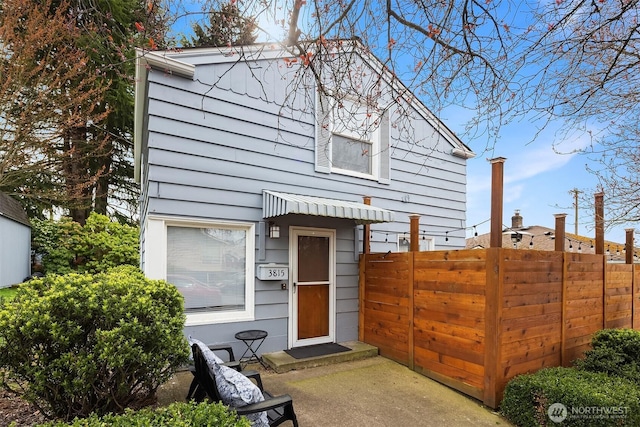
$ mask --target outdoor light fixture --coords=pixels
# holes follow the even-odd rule
[[[524,236],[531,236],[531,241],[529,245],[530,249],[532,246],[534,236],[532,234],[525,231],[521,231],[510,229],[506,229],[503,233],[503,235],[509,235],[513,245],[513,249],[517,249]]]
[[[399,236],[398,245],[398,250],[401,252],[408,252],[410,248],[410,242],[406,234],[403,234]]]
[[[521,234],[517,232],[513,232],[512,234],[511,232],[511,240],[515,248],[517,247],[518,243],[520,243],[522,239],[522,234]]]
[[[278,239],[280,236],[280,227],[274,223],[269,223],[269,237],[273,239]]]

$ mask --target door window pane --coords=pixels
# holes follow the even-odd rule
[[[245,309],[247,234],[246,230],[220,227],[209,227],[205,228],[173,226],[167,226],[167,281],[175,285],[185,298],[185,311],[218,311],[241,310]]]
[[[329,281],[329,237],[302,236],[298,236],[298,281],[303,282],[308,282]]]

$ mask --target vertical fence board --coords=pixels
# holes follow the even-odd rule
[[[633,319],[632,321],[634,329],[640,329],[640,269],[635,264],[633,267]]]
[[[485,371],[483,395],[483,403],[488,406],[494,408],[499,405],[497,385],[499,381],[499,362],[500,346],[501,340],[499,323],[502,318],[500,311],[502,304],[501,288],[500,284],[503,279],[500,252],[501,254],[501,248],[491,248],[487,250],[486,283],[485,324],[486,337],[484,362],[485,366]]]

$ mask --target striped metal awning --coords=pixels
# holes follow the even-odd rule
[[[388,222],[393,222],[393,212],[362,203],[294,194],[284,193],[267,190],[263,190],[263,217],[266,219],[291,214],[307,215],[351,219],[354,220],[359,224],[364,224]]]

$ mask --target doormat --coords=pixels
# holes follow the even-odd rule
[[[321,356],[337,353],[344,352],[352,350],[351,349],[336,343],[328,343],[324,344],[319,344],[301,347],[298,347],[284,351],[291,356],[297,359],[307,358]]]

